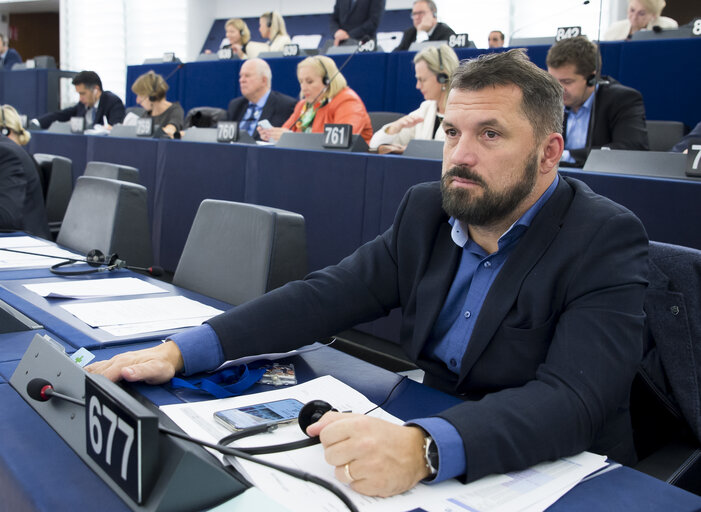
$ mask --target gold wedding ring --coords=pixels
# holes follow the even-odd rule
[[[351,474],[349,464],[350,466],[350,462],[344,465],[344,469],[345,475],[349,482],[349,483],[354,481],[354,479]]]

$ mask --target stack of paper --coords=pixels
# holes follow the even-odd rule
[[[83,259],[83,255],[58,248],[48,241],[26,236],[18,236],[16,237],[4,237],[0,238],[0,249],[5,248],[40,254],[36,255],[25,254],[0,250],[0,268],[46,268],[60,262],[62,259],[43,257],[40,255],[55,256],[68,259]]]
[[[493,475],[464,486],[455,479],[430,486],[421,484],[403,494],[389,498],[373,498],[358,494],[334,479],[334,468],[325,462],[322,447],[317,445],[299,450],[260,456],[266,460],[315,474],[341,487],[361,511],[389,510],[393,511],[422,510],[427,512],[538,511],[548,507],[586,476],[606,466],[605,457],[585,452],[576,456],[538,465],[527,470],[503,475]],[[219,410],[294,397],[304,403],[313,399],[326,400],[339,410],[350,410],[357,413],[365,413],[375,406],[362,395],[329,375],[292,387],[253,395],[194,403],[170,405],[161,407],[182,429],[193,437],[214,442],[230,433],[212,420],[213,413]],[[334,496],[316,485],[298,480],[265,467],[246,461],[236,461],[236,465],[257,487],[290,510],[303,512],[345,510],[343,504]],[[274,431],[241,440],[239,446],[278,444],[299,439],[305,436],[294,423]],[[377,408],[370,415],[400,424],[400,420]]]
[[[164,293],[168,291],[136,277],[120,277],[122,278],[70,280],[56,280],[48,282],[25,284],[24,287],[46,298],[68,298],[79,299],[109,297],[133,295],[142,295]]]

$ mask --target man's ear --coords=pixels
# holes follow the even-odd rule
[[[542,144],[540,167],[541,173],[546,174],[557,168],[564,149],[564,140],[561,134],[557,133],[550,133],[545,139]]]

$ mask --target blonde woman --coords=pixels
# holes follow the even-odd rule
[[[239,18],[232,18],[227,21],[225,25],[226,34],[229,44],[224,46],[223,48],[230,48],[232,52],[232,55],[236,54],[239,58],[244,59],[248,57],[246,50],[251,37],[250,31],[245,21]]]
[[[623,40],[630,39],[634,33],[640,30],[652,30],[658,27],[661,29],[673,29],[678,27],[677,22],[671,18],[665,17],[660,15],[666,4],[665,0],[629,0],[628,5],[627,19],[613,23],[606,32],[602,40]]]
[[[51,239],[48,224],[41,183],[36,164],[28,153],[21,147],[28,143],[31,137],[28,131],[22,127],[21,120],[16,110],[11,105],[1,105],[0,110],[0,229],[21,230],[47,239]]]
[[[353,134],[360,134],[367,143],[372,135],[371,121],[361,98],[347,84],[345,77],[339,73],[336,64],[331,58],[324,56],[313,56],[302,60],[297,67],[297,74],[300,85],[300,100],[297,104],[293,113],[281,127],[265,129],[257,127],[263,141],[277,141],[284,132],[289,131],[299,132],[322,133],[326,124],[330,123],[351,124]]]
[[[267,40],[267,47],[266,51],[277,52],[281,52],[286,44],[290,44],[291,40],[286,30],[285,22],[282,16],[276,11],[270,11],[260,16],[259,23],[259,31],[262,37]]]
[[[447,44],[439,47],[429,47],[416,54],[413,60],[416,80],[416,87],[422,94],[424,99],[419,108],[407,115],[391,123],[385,125],[373,135],[369,145],[371,150],[386,145],[385,152],[401,153],[411,139],[444,140],[445,136],[441,126],[449,89],[450,76],[457,67],[459,62],[456,54]]]

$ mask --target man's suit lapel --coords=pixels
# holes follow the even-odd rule
[[[546,251],[560,230],[561,221],[570,204],[572,193],[571,186],[561,179],[551,199],[544,205],[518,243],[494,281],[484,302],[461,364],[460,382],[465,378],[498,329],[517,298],[522,283],[528,273]]]
[[[274,110],[275,102],[275,98],[274,91],[271,90],[267,100],[262,110],[260,115],[259,120],[268,119],[269,121],[272,116],[272,111]]]
[[[452,226],[446,221],[441,224],[426,272],[417,287],[416,310],[416,319],[410,351],[413,357],[417,358],[427,340],[433,325],[442,307],[453,280],[456,269],[460,259],[461,249],[452,241],[451,234]]]

